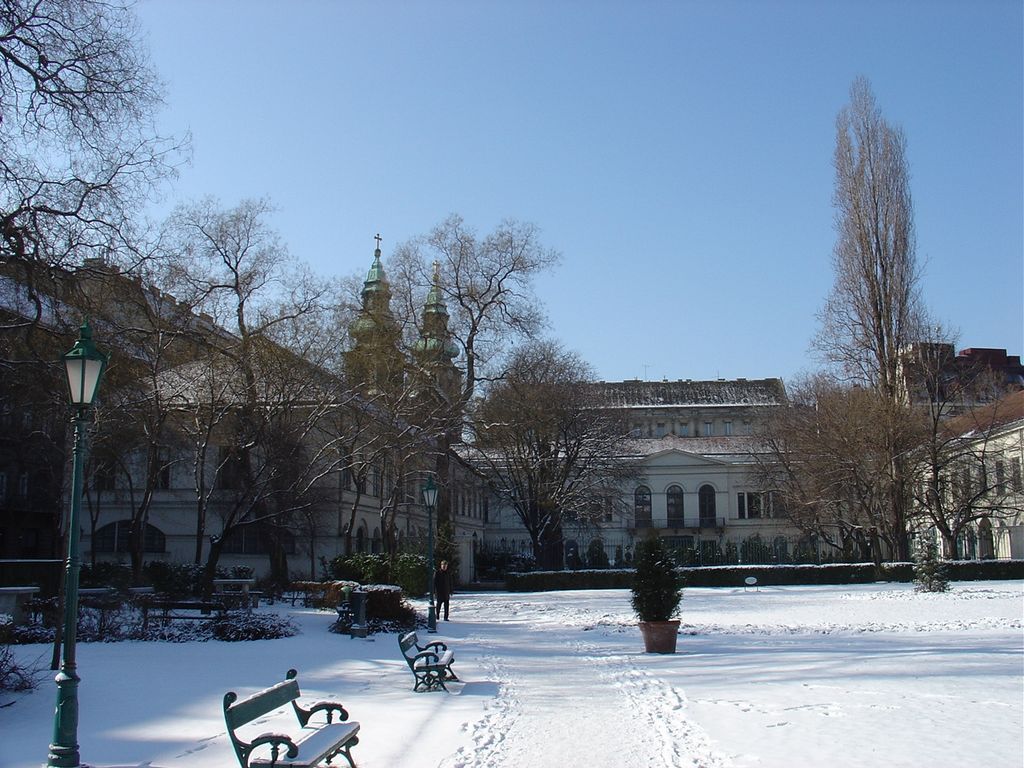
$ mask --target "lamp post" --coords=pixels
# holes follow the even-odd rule
[[[436,612],[434,600],[434,568],[433,513],[437,498],[438,490],[434,482],[433,476],[429,476],[422,489],[423,501],[427,510],[428,520],[428,586],[429,598],[427,628],[428,633],[436,633]]]
[[[62,768],[76,768],[81,764],[77,737],[78,715],[78,678],[76,666],[76,632],[77,628],[79,573],[81,564],[79,552],[79,521],[83,485],[84,441],[87,415],[95,397],[100,380],[106,368],[108,357],[97,350],[92,341],[92,331],[86,319],[80,328],[80,335],[73,348],[63,356],[69,386],[70,404],[74,410],[74,435],[70,513],[67,522],[67,554],[65,581],[62,654],[60,668],[56,677],[57,697],[54,719],[54,737],[49,749],[47,766]]]

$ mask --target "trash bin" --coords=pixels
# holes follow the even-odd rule
[[[350,633],[351,637],[366,637],[368,633],[366,614],[367,593],[360,590],[353,590],[349,597],[349,605],[352,617],[352,622]]]

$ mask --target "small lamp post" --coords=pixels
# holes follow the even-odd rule
[[[83,485],[84,441],[86,417],[95,397],[99,383],[107,365],[108,357],[96,349],[92,341],[92,331],[86,319],[80,328],[80,335],[73,348],[63,356],[69,386],[70,404],[74,410],[74,438],[72,472],[71,503],[67,526],[68,537],[65,582],[62,654],[60,668],[56,677],[57,697],[54,719],[54,737],[49,749],[47,766],[59,768],[76,768],[81,765],[77,737],[78,715],[78,681],[76,658],[76,635],[79,604],[78,599],[79,575],[81,564],[79,552],[79,521]]]
[[[433,513],[437,498],[438,490],[434,482],[433,476],[429,476],[422,489],[423,501],[427,511],[428,519],[428,586],[429,598],[427,628],[428,633],[436,633],[436,612],[434,600],[434,566]]]

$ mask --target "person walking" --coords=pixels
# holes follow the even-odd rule
[[[439,619],[443,606],[443,620],[448,621],[449,619],[450,598],[453,590],[452,579],[452,575],[449,569],[447,560],[442,560],[439,565],[439,569],[435,571],[434,582],[434,587],[436,603]]]

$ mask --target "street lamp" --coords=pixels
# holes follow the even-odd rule
[[[74,438],[72,472],[71,503],[67,526],[67,556],[65,576],[62,656],[60,668],[56,677],[57,697],[54,719],[54,737],[49,749],[47,766],[62,768],[76,768],[81,764],[77,738],[78,714],[78,678],[76,667],[76,633],[77,629],[79,572],[81,564],[79,553],[79,521],[83,484],[83,466],[85,422],[107,364],[108,356],[98,351],[92,341],[92,331],[86,319],[80,328],[80,335],[73,348],[63,356],[69,386],[70,404],[74,409]]]
[[[428,586],[429,598],[427,628],[428,633],[436,633],[436,611],[434,601],[434,560],[433,537],[433,514],[438,494],[438,490],[434,482],[433,476],[429,476],[422,489],[423,502],[427,510],[428,520]]]

